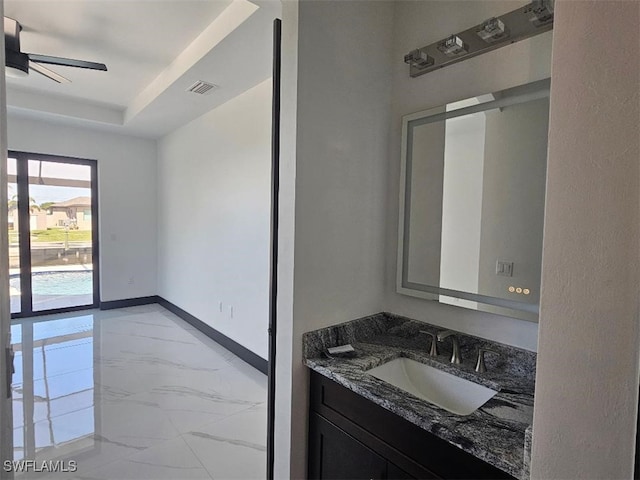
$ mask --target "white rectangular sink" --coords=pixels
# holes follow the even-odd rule
[[[401,357],[367,371],[371,375],[442,408],[458,415],[469,415],[483,405],[497,393],[497,391],[407,358]]]

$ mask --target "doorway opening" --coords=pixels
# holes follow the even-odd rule
[[[12,319],[98,307],[99,301],[97,162],[92,160],[10,151],[7,158],[10,301]]]

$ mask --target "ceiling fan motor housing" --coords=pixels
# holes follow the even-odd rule
[[[5,50],[6,60],[6,66],[24,72],[25,76],[28,75],[29,69],[29,59],[28,55],[23,53],[10,50]]]
[[[7,67],[14,69],[14,73],[23,72],[25,77],[29,72],[29,58],[27,54],[21,52],[20,47],[20,38],[19,34],[22,29],[20,23],[13,19],[8,17],[4,17],[5,45],[5,63]]]

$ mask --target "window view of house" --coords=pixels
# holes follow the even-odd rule
[[[10,277],[11,313],[18,313],[30,310],[34,312],[94,304],[93,261],[93,221],[92,210],[91,165],[70,163],[56,160],[48,161],[23,158],[10,158],[8,162],[9,183],[8,188],[8,215],[10,250]],[[19,189],[19,171],[19,162],[25,162],[28,173],[28,195],[24,195],[25,189]],[[25,264],[30,265],[30,286],[20,274],[25,272]],[[28,240],[20,235],[20,231],[29,233]],[[28,221],[28,229],[20,226],[23,221]],[[30,298],[25,298],[25,288],[30,294]]]

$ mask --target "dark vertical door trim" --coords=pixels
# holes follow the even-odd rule
[[[274,480],[274,437],[275,415],[276,371],[277,295],[278,236],[279,182],[280,127],[280,93],[281,71],[281,19],[275,19],[273,23],[273,63],[272,86],[272,157],[271,180],[271,226],[270,241],[271,245],[270,274],[270,291],[268,341],[268,398],[267,421],[267,472],[266,479]]]
[[[639,402],[636,420],[636,437],[635,454],[634,469],[633,480],[640,480],[640,383],[639,385]]]
[[[100,304],[100,280],[99,243],[99,225],[98,218],[99,214],[98,201],[98,168],[97,161],[92,161],[90,165],[91,167],[91,198],[92,230],[92,250],[93,280],[93,308],[99,308]]]
[[[30,220],[29,175],[27,158],[23,154],[19,153],[11,156],[16,159],[17,176],[18,214],[18,237],[20,264],[21,314],[28,314],[32,312],[32,286],[31,263]]]

